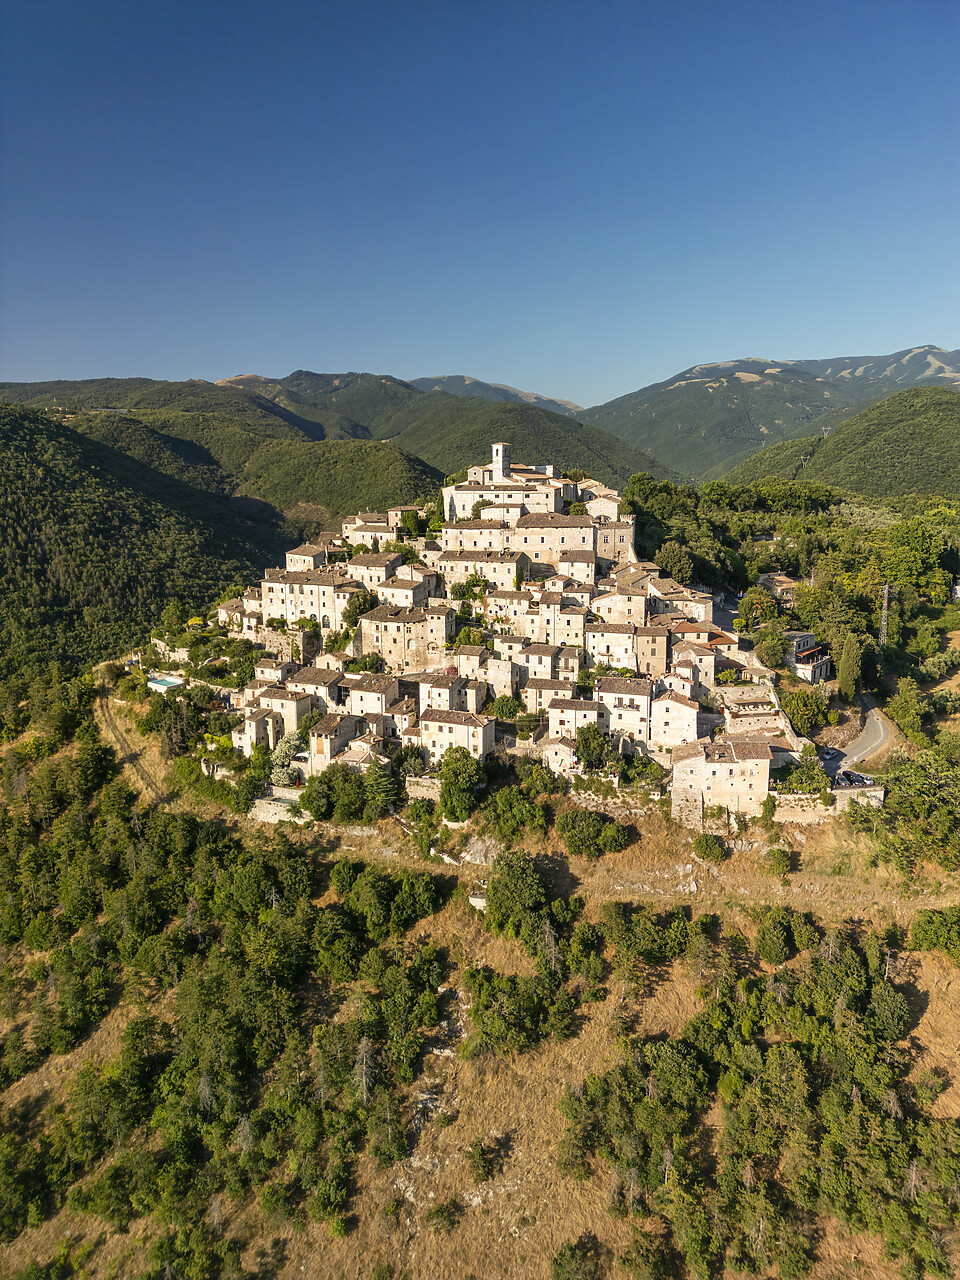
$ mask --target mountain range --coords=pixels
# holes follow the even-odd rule
[[[699,480],[716,477],[757,451],[778,442],[830,430],[856,412],[903,387],[929,385],[960,386],[960,352],[927,345],[879,356],[855,356],[813,360],[784,360],[756,357],[694,365],[666,379],[588,409],[570,409],[583,423],[593,425],[654,456],[661,464]],[[415,385],[428,385],[462,396],[476,395],[474,378],[451,377],[414,380]],[[498,384],[479,384],[494,391]]]
[[[475,397],[492,402],[509,401],[525,403],[554,412],[574,417],[579,416],[583,411],[582,407],[571,401],[554,399],[498,383],[490,383],[464,375],[445,375],[437,377],[412,379],[410,384],[424,391],[444,391],[454,395]]]

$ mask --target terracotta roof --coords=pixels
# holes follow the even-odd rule
[[[594,522],[591,517],[578,515],[565,515],[558,513],[535,513],[520,517],[517,523],[517,529],[542,528],[592,528]]]
[[[700,711],[699,704],[673,690],[668,690],[654,699],[654,703],[673,702],[679,704],[691,709]]]
[[[481,727],[490,722],[490,717],[482,716],[467,712],[442,710],[430,708],[422,712],[420,716],[421,724],[427,721],[439,723],[466,725]]]
[[[616,693],[649,695],[652,691],[652,682],[648,679],[638,678],[602,677],[596,680],[596,688],[599,693]]]
[[[351,558],[348,562],[349,565],[361,568],[388,568],[402,558],[394,553],[359,553]]]

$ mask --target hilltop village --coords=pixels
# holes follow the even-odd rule
[[[272,749],[307,722],[306,744],[290,761],[290,780],[298,785],[337,762],[359,771],[377,757],[386,767],[398,748],[414,748],[427,768],[438,765],[449,747],[461,747],[481,763],[499,744],[534,755],[566,778],[581,773],[585,727],[623,755],[645,757],[669,771],[673,817],[695,827],[712,811],[759,816],[776,771],[799,762],[805,745],[778,704],[774,673],[714,618],[717,606],[711,593],[680,585],[636,555],[633,519],[621,516],[619,493],[584,476],[559,475],[555,466],[515,464],[509,443],[495,443],[490,460],[444,486],[435,510],[406,507],[358,514],[287,553],[285,566],[267,570],[259,587],[219,606],[218,621],[234,636],[248,638],[264,650],[253,679],[236,697],[243,720],[233,731],[233,745],[249,757],[259,745]],[[830,662],[810,633],[792,632],[787,660],[795,676],[814,683],[829,676]],[[847,787],[835,797],[842,809],[852,799],[880,802],[867,788]],[[771,588],[789,592],[789,578]]]

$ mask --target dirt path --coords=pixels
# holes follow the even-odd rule
[[[144,764],[144,753],[135,747],[110,705],[109,696],[104,686],[100,685],[98,693],[98,716],[104,736],[117,750],[119,762],[133,771],[146,797],[156,803],[163,803],[169,799],[169,794],[160,787],[155,776]]]

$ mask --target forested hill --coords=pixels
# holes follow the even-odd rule
[[[144,444],[142,427],[193,444],[227,473],[226,487],[268,500],[287,512],[305,502],[335,519],[376,501],[382,505],[407,502],[430,493],[441,476],[488,457],[490,445],[501,438],[512,441],[517,462],[554,462],[562,470],[581,469],[621,489],[632,474],[647,471],[661,479],[674,475],[650,456],[614,436],[527,403],[498,403],[421,390],[392,376],[361,373],[320,374],[301,369],[279,380],[247,374],[217,384],[195,380],[179,383],[134,378],[0,385],[0,398],[77,416],[76,428],[136,453]],[[373,440],[386,442],[378,450],[368,447]],[[365,491],[373,480],[377,494]]]
[[[448,474],[490,457],[490,444],[501,439],[512,443],[514,460],[532,465],[553,462],[563,470],[579,469],[602,482],[623,490],[630,476],[645,471],[660,479],[675,479],[677,474],[661,464],[653,456],[597,429],[533,406],[507,402],[493,403],[471,398],[457,398],[437,391],[396,414],[391,421],[390,443],[426,460]]]
[[[837,426],[826,438],[818,437],[795,440],[766,448],[732,469],[725,478],[736,483],[748,483],[768,476],[788,479],[801,478],[841,488],[874,499],[889,499],[911,494],[960,496],[960,391],[945,387],[919,387],[900,391]]]
[[[206,601],[231,586],[258,578],[264,564],[273,562],[292,534],[272,508],[223,496],[118,451],[34,410],[0,405],[0,575],[5,605],[0,617],[0,677],[26,673],[52,659],[77,658],[83,662],[115,654],[147,632],[168,600]]]
[[[566,409],[558,412],[518,399],[498,400],[425,388],[383,375],[355,373],[324,375],[301,370],[277,381],[245,376],[229,380],[229,387],[243,386],[304,415],[314,414],[326,426],[334,414],[353,424],[353,433],[383,440],[448,475],[489,456],[490,445],[501,438],[513,443],[515,460],[532,464],[554,462],[563,470],[582,469],[603,482],[622,489],[631,474],[646,471],[663,480],[674,474],[648,453],[608,433],[575,420]]]

